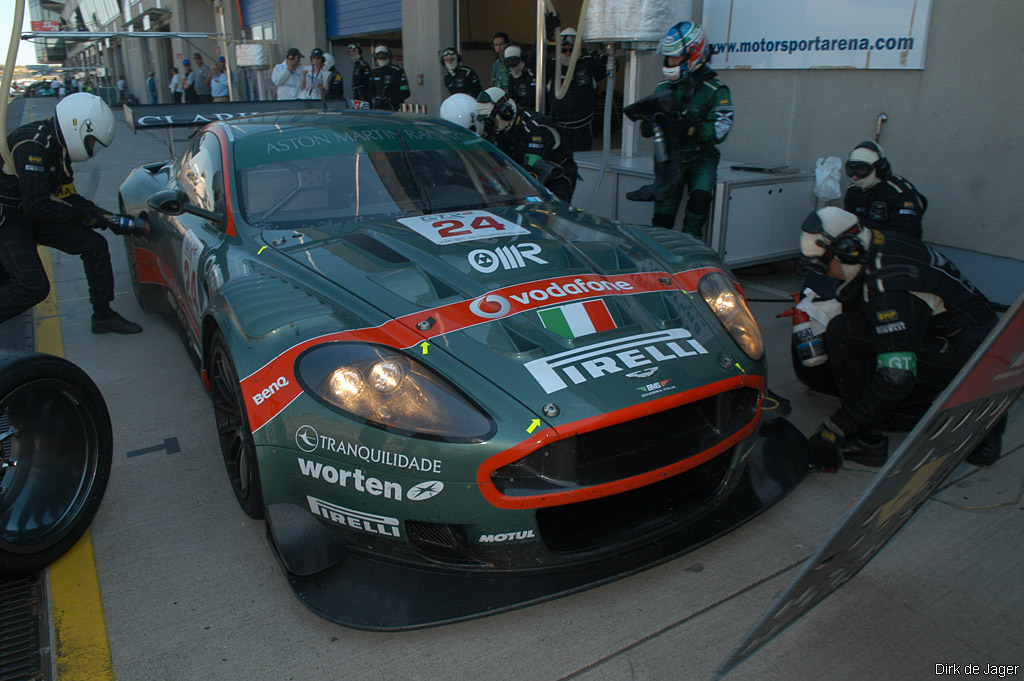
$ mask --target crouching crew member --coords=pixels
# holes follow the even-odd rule
[[[933,248],[912,237],[896,232],[884,233],[861,225],[855,215],[834,206],[810,214],[801,230],[802,266],[842,280],[836,295],[843,301],[845,312],[831,319],[825,331],[825,341],[832,373],[842,401],[840,408],[821,424],[811,436],[812,462],[824,471],[835,472],[846,458],[870,466],[881,466],[887,461],[888,443],[882,429],[906,430],[912,428],[995,326],[996,316],[987,298],[961,274],[954,264]],[[1005,416],[966,459],[977,466],[993,463],[1000,455]]]

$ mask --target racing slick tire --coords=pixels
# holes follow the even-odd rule
[[[94,518],[106,489],[112,462],[112,430],[107,407],[100,391],[85,371],[61,357],[26,351],[0,350],[0,578],[16,578],[31,575],[61,557],[80,539]]]
[[[256,452],[234,364],[222,334],[218,331],[211,340],[210,349],[209,374],[219,439],[230,483],[241,508],[250,518],[263,519],[265,514],[261,483]]]

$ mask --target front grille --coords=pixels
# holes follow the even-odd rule
[[[557,553],[575,553],[613,547],[620,547],[639,540],[650,540],[667,531],[710,511],[713,507],[711,502],[729,473],[730,456],[726,453],[690,470],[662,481],[619,494],[574,504],[538,509],[537,521],[543,543],[551,551]]]
[[[497,489],[506,496],[527,496],[575,489],[602,484],[654,471],[702,453],[728,439],[750,423],[756,417],[759,394],[754,388],[738,388],[692,403],[613,426],[555,442],[495,471],[491,478]]]

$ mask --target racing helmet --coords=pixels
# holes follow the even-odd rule
[[[482,134],[483,126],[478,121],[477,101],[470,95],[463,93],[458,93],[450,96],[443,101],[440,108],[440,114],[441,118],[466,128],[475,133]]]
[[[69,156],[73,162],[84,162],[94,155],[95,147],[97,143],[105,147],[109,146],[115,137],[116,129],[114,116],[108,105],[98,96],[87,93],[75,93],[65,97],[56,105],[55,117],[61,133],[64,139]]]
[[[517,108],[515,103],[502,88],[492,87],[481,92],[477,99],[477,109],[478,119],[491,124],[497,132],[502,132],[509,126],[516,115]]]
[[[440,57],[442,65],[443,65],[450,71],[454,70],[461,62],[461,56],[454,47],[446,47],[442,52]],[[454,57],[454,60],[450,66],[447,62],[448,57]]]
[[[567,46],[571,49],[574,45],[577,39],[577,31],[573,28],[570,27],[563,30],[560,34],[560,43],[562,50]]]
[[[525,62],[522,53],[522,48],[516,44],[510,44],[504,50],[503,57],[504,63],[511,74],[518,78],[522,73],[525,68]]]
[[[665,56],[662,69],[665,76],[670,82],[677,82],[684,79],[695,71],[708,60],[708,46],[706,33],[703,27],[698,24],[688,21],[678,23],[672,27],[661,41],[659,47],[659,52]],[[669,57],[683,57],[682,62],[675,66],[669,66]]]
[[[336,70],[336,60],[332,53],[324,53],[323,57],[325,61],[325,67],[329,70]]]
[[[842,265],[843,281],[849,281],[859,272],[862,266],[869,258],[869,249],[872,239],[872,230],[861,225],[856,215],[837,207],[829,206],[809,214],[802,225],[800,247],[803,257],[800,262],[804,269],[824,274],[828,272],[829,263],[834,257]]]
[[[374,59],[378,66],[383,66],[389,64],[392,58],[392,51],[385,45],[379,45],[374,48]]]
[[[872,141],[866,141],[857,145],[851,152],[845,166],[846,174],[852,178],[852,184],[863,189],[868,189],[876,185],[889,174],[890,166],[880,145]]]

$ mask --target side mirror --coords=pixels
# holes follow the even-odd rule
[[[184,191],[168,189],[159,191],[153,194],[148,198],[147,202],[150,207],[160,213],[174,216],[181,215],[184,211],[184,206],[186,202],[186,196]]]
[[[151,195],[147,201],[148,205],[159,213],[175,216],[185,213],[193,214],[207,219],[216,224],[222,224],[225,220],[225,214],[209,211],[187,202],[187,196],[181,189],[168,189],[159,191]]]

